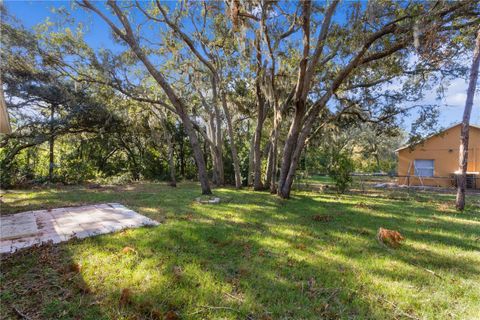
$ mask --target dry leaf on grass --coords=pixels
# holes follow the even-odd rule
[[[126,254],[129,253],[136,253],[136,250],[134,248],[127,246],[122,249],[122,253]]]
[[[400,234],[400,232],[379,227],[377,234],[377,239],[381,244],[394,248],[398,247],[401,243],[401,242],[405,240],[404,236]]]

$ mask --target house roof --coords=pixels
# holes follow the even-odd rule
[[[402,146],[399,148],[394,151],[396,152],[405,149],[414,145],[420,144],[421,143],[433,137],[441,134],[457,126],[461,125],[461,123],[457,123],[441,131],[442,132],[435,133],[426,137],[419,142]],[[479,129],[480,131],[480,126],[478,125],[473,124],[469,124],[469,127]]]

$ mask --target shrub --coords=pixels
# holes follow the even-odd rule
[[[343,194],[351,185],[353,180],[351,174],[354,170],[354,165],[353,161],[348,154],[344,153],[340,153],[333,159],[332,163],[329,168],[329,175],[334,181],[338,191]]]

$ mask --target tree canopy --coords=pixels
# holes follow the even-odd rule
[[[251,184],[255,190],[267,189],[287,199],[302,160],[315,155],[312,163],[328,159],[332,152],[326,145],[341,145],[342,137],[348,140],[349,148],[357,153],[356,161],[360,170],[391,171],[393,161],[387,150],[400,143],[402,118],[415,110],[418,115],[411,138],[417,138],[416,130],[435,127],[437,111],[435,103],[426,104],[416,103],[429,91],[436,90],[440,93],[449,80],[466,76],[466,68],[461,57],[470,55],[480,14],[478,1],[337,1],[313,2],[249,1],[159,2],[95,2],[79,0],[70,9],[58,10],[58,22],[46,21],[31,31],[25,29],[3,9],[1,63],[3,84],[15,132],[2,139],[2,184],[26,180],[24,172],[31,171],[29,177],[46,176],[40,167],[47,167],[49,180],[67,180],[78,161],[87,167],[75,180],[101,179],[128,174],[133,179],[168,179],[174,186],[178,178],[199,180],[203,194],[211,193],[210,182],[219,185],[231,183],[237,188]],[[72,17],[71,10],[98,17],[111,33],[116,46],[102,48],[94,47],[85,40],[85,26]],[[31,155],[41,153],[44,144],[49,144],[49,165],[32,164]],[[317,150],[311,154],[304,151],[313,145]]]

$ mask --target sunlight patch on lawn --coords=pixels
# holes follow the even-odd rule
[[[181,184],[175,190],[163,184],[135,184],[128,189],[93,191],[78,189],[60,192],[42,191],[8,195],[9,212],[28,207],[34,209],[47,205],[79,204],[87,201],[120,202],[154,219],[165,217],[165,222],[155,228],[141,228],[68,243],[57,247],[65,257],[58,264],[79,263],[83,268],[67,287],[78,301],[94,302],[108,318],[147,318],[155,311],[163,315],[173,309],[184,319],[209,319],[282,318],[315,319],[324,311],[333,318],[382,319],[405,318],[405,314],[422,319],[474,317],[480,310],[480,293],[477,285],[480,280],[480,257],[477,252],[478,216],[464,214],[452,216],[439,213],[436,209],[441,197],[432,196],[433,202],[427,202],[429,194],[422,194],[422,201],[389,198],[391,194],[378,192],[380,199],[367,195],[353,194],[341,195],[298,192],[289,200],[281,200],[271,194],[225,188],[214,189],[215,195],[226,200],[217,205],[199,205],[194,200],[199,191],[195,184]],[[21,293],[34,277],[50,276],[58,271],[49,267],[36,268],[43,260],[33,252],[31,258],[19,256],[6,265],[2,275],[8,292],[1,304],[29,303]],[[381,226],[398,230],[408,238],[399,249],[387,249],[376,241],[376,230]],[[124,288],[131,289],[131,301],[125,306],[118,305]],[[50,317],[57,316],[54,301],[36,306],[48,310]],[[77,282],[85,281],[86,289],[76,290]],[[48,293],[61,289],[49,286]],[[125,247],[131,247],[133,251],[122,252]]]

